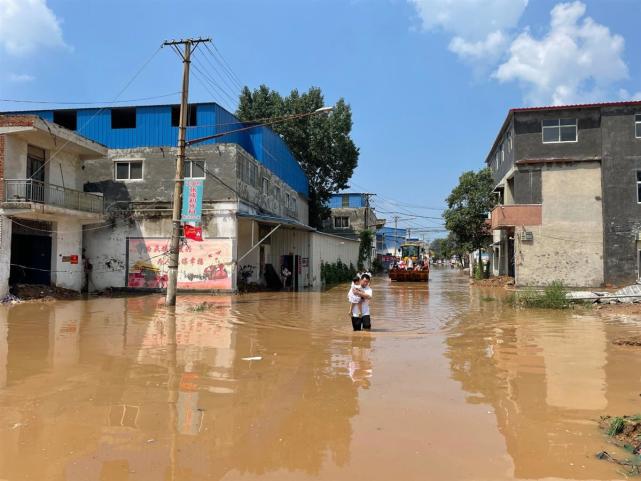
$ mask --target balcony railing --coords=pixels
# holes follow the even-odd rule
[[[520,226],[530,226],[541,225],[542,221],[542,206],[539,204],[514,204],[510,205],[499,205],[491,212],[491,226],[492,230],[503,229]]]
[[[30,202],[56,206],[69,209],[95,213],[102,213],[104,204],[102,196],[54,185],[31,179],[13,179],[4,181],[4,200],[11,203]]]

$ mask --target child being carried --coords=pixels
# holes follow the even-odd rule
[[[350,304],[349,309],[349,317],[357,317],[355,311],[354,307],[358,305],[358,317],[362,316],[362,303],[363,299],[356,293],[362,292],[360,284],[361,278],[361,274],[359,273],[353,278],[348,295],[348,300]]]

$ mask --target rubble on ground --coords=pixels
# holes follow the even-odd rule
[[[606,305],[611,304],[636,304],[641,303],[641,285],[634,284],[617,290],[613,292],[601,291],[573,291],[567,293],[567,299],[574,301],[581,301],[592,302],[596,304],[602,304]]]
[[[16,304],[23,301],[34,300],[46,301],[61,300],[66,300],[77,299],[82,296],[79,292],[54,286],[40,285],[18,284],[12,287],[12,293],[7,298],[12,297],[8,302]]]
[[[499,287],[514,286],[514,278],[509,276],[496,276],[485,279],[472,279],[472,284],[476,286],[483,287]]]

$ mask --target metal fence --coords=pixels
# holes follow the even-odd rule
[[[56,206],[71,209],[89,212],[99,213],[103,213],[103,197],[99,195],[93,194],[46,183],[32,179],[4,180],[4,194],[5,202],[32,202]]]

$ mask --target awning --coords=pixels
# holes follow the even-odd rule
[[[314,231],[317,230],[294,219],[293,219],[265,214],[254,214],[239,212],[236,214],[239,219],[245,219],[254,220],[261,223],[271,225],[278,225],[304,231]]]

